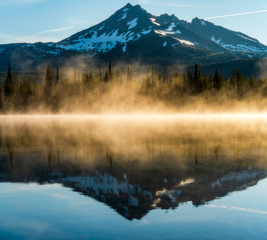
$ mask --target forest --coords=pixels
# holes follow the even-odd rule
[[[212,74],[208,75],[200,71],[199,66],[196,64],[193,71],[188,69],[180,73],[177,71],[168,69],[164,71],[155,70],[153,66],[146,67],[146,71],[141,72],[137,72],[130,66],[121,66],[113,67],[110,62],[105,69],[88,68],[88,70],[79,71],[66,69],[54,68],[47,64],[40,79],[36,75],[28,76],[21,74],[12,73],[11,64],[8,65],[8,70],[6,76],[2,78],[0,100],[0,110],[2,114],[15,113],[24,113],[37,112],[54,113],[71,112],[102,113],[112,109],[115,111],[134,111],[151,109],[164,109],[168,108],[174,111],[184,110],[191,108],[207,108],[207,106],[214,106],[217,108],[223,105],[226,105],[231,108],[234,104],[242,102],[245,107],[247,102],[254,104],[261,110],[265,107],[264,101],[267,96],[267,79],[263,78],[255,79],[251,76],[248,78],[243,76],[241,72],[237,69],[233,69],[233,75],[229,78],[223,77],[217,70]]]

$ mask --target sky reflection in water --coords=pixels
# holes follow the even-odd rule
[[[184,121],[146,123],[140,122],[136,124],[124,122],[69,122],[49,120],[44,123],[23,121],[16,122],[2,121],[0,128],[1,137],[0,166],[0,239],[180,239],[264,239],[267,234],[266,226],[267,218],[267,181],[266,160],[267,134],[264,120],[238,122],[234,121],[223,122],[217,121]]]

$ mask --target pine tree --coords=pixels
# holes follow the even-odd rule
[[[0,109],[3,109],[4,107],[4,84],[2,79],[2,81],[0,91]]]
[[[106,70],[104,78],[104,82],[108,82],[109,80],[109,74],[107,70]]]
[[[195,92],[197,93],[201,92],[202,88],[201,90],[200,75],[201,75],[197,64],[195,64],[194,74],[193,79],[193,87]]]
[[[249,82],[249,86],[252,90],[253,89],[255,85],[255,81],[252,75],[250,73]]]
[[[8,67],[7,78],[6,77],[5,88],[5,96],[8,97],[12,96],[14,92],[14,81],[11,71],[11,66],[9,63]]]
[[[233,69],[233,74],[231,78],[230,79],[230,83],[233,89],[235,89],[235,88],[237,84],[237,80],[235,79],[237,79],[236,75],[236,71],[237,70]]]
[[[217,69],[216,69],[213,80],[214,86],[215,89],[218,90],[221,88],[220,78],[218,73]]]
[[[239,69],[238,69],[236,73],[237,88],[237,92],[240,97],[242,94],[242,76]]]
[[[113,74],[112,69],[111,62],[109,62],[108,73],[108,80],[111,81],[113,80]]]
[[[56,80],[55,84],[58,85],[60,81],[60,78],[59,67],[57,67],[56,72]]]
[[[50,66],[50,64],[48,64],[46,70],[45,80],[44,91],[45,97],[49,98],[52,94],[53,81],[52,80],[52,74]]]
[[[22,83],[21,81],[19,90],[20,94],[20,98],[21,96],[23,106],[26,107],[28,105],[28,101],[29,99],[33,94],[33,86],[30,81],[28,81],[24,76]]]

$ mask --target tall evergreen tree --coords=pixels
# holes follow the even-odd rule
[[[33,94],[33,84],[24,77],[22,83],[21,81],[19,91],[23,106],[26,107],[28,105],[29,99]]]
[[[255,85],[255,81],[252,75],[250,73],[249,82],[249,86],[252,90],[253,89]]]
[[[5,96],[8,97],[12,96],[14,92],[14,81],[11,71],[11,66],[9,62],[7,76],[5,84]]]
[[[104,82],[108,82],[109,80],[109,76],[110,76],[107,70],[106,71],[104,77]]]
[[[60,78],[59,67],[57,67],[56,72],[56,80],[55,84],[58,85],[60,81]]]
[[[219,90],[221,86],[220,79],[217,68],[216,70],[213,78],[214,88],[218,90]]]
[[[186,89],[188,89],[190,93],[193,89],[193,75],[190,69],[188,69],[186,79],[187,84],[185,84],[189,87]]]
[[[0,109],[3,109],[4,107],[4,84],[3,80],[2,80],[0,92]]]
[[[113,75],[111,62],[109,62],[108,71],[108,79],[109,81],[113,80]]]
[[[50,64],[48,64],[46,70],[45,80],[44,91],[45,97],[50,97],[52,93],[53,82],[52,79],[52,74],[50,66]]]
[[[193,87],[195,92],[197,93],[201,92],[202,89],[201,88],[200,76],[201,76],[198,66],[198,64],[195,64],[194,74],[193,79]]]

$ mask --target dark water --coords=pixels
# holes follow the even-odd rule
[[[3,118],[0,125],[0,239],[267,239],[267,121],[263,120],[194,120],[150,121],[67,119],[20,119],[12,120]]]

